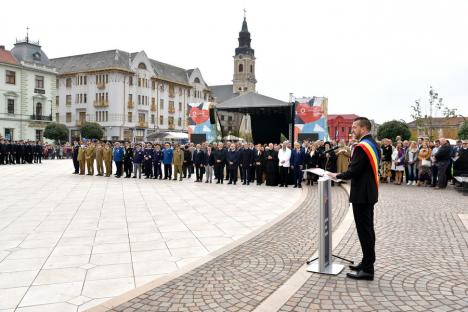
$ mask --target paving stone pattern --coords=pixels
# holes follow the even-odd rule
[[[376,253],[377,257],[375,278],[373,282],[351,280],[345,277],[346,270],[338,276],[312,275],[299,291],[279,311],[404,311],[468,311],[468,233],[457,214],[468,212],[468,198],[464,197],[452,190],[437,191],[430,189],[384,185],[380,197],[380,203],[375,207],[376,219]],[[335,251],[339,255],[360,260],[361,255],[354,224],[347,233]]]
[[[121,311],[129,312],[134,311],[251,311],[280,286],[313,254],[316,249],[318,231],[317,187],[307,188],[307,200],[292,213],[280,222],[248,241],[205,264],[167,283],[149,291],[113,309],[114,312]],[[332,193],[332,198],[334,205],[333,220],[336,225],[342,220],[348,207],[347,195],[343,189],[335,186]]]

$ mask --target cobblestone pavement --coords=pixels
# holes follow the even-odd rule
[[[439,191],[423,188],[383,185],[381,191],[380,202],[375,208],[376,230],[376,253],[377,257],[375,279],[371,282],[350,280],[344,276],[348,270],[344,270],[339,276],[312,275],[297,293],[279,311],[450,311],[468,311],[468,233],[457,214],[468,214],[468,198],[450,189]],[[356,233],[353,225],[334,252],[342,256],[359,260],[361,256]]]
[[[175,279],[149,291],[113,309],[114,312],[149,311],[251,311],[280,286],[311,256],[316,249],[318,226],[316,203],[317,188],[307,188],[308,200],[283,220],[253,238],[205,264]],[[335,224],[340,222],[348,208],[347,195],[343,188],[334,187],[333,191],[334,215],[333,219]]]
[[[222,185],[194,183],[194,179],[181,181],[124,179],[72,175],[73,168],[71,160],[46,160],[41,164],[0,166],[0,312],[77,312],[85,310],[155,279],[177,271],[192,261],[196,261],[221,248],[251,233],[290,209],[301,197],[301,190],[290,188],[277,188],[262,186]]]

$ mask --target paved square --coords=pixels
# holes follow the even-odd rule
[[[73,170],[71,160],[49,160],[40,165],[17,165],[0,167],[0,214],[0,311],[81,311],[147,282],[171,272],[220,248],[249,233],[273,219],[293,205],[300,198],[301,190],[268,187],[264,186],[221,185],[198,183],[188,180],[182,182],[109,178],[71,175]]]

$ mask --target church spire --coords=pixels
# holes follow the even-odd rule
[[[235,55],[244,54],[250,55],[254,56],[254,49],[251,48],[251,40],[250,33],[248,29],[246,18],[246,11],[244,8],[244,19],[242,25],[241,31],[239,32],[239,36],[238,40],[239,44],[238,48],[235,49]]]

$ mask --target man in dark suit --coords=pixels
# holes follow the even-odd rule
[[[293,151],[291,153],[290,164],[292,171],[293,169],[294,181],[294,188],[302,188],[301,184],[303,176],[303,172],[302,172],[305,161],[305,154],[301,147],[301,145],[297,142],[295,142]]]
[[[74,168],[75,169],[73,173],[74,174],[79,174],[79,164],[78,157],[79,145],[77,141],[75,139],[74,143],[72,155],[72,157]]]
[[[249,185],[249,183],[251,179],[251,169],[253,165],[254,161],[254,151],[249,148],[249,144],[248,143],[244,143],[243,148],[239,151],[240,155],[240,164],[242,172],[243,185]]]
[[[374,165],[378,171],[379,154],[378,146],[370,134],[371,124],[367,118],[363,117],[359,117],[354,120],[352,130],[355,137],[359,142],[354,149],[348,171],[339,174],[333,173],[329,173],[330,177],[346,180],[351,179],[350,201],[353,206],[353,211],[356,228],[361,246],[363,257],[361,263],[356,266],[352,265],[349,267],[356,273],[346,273],[349,278],[364,280],[373,280],[374,274],[375,250],[374,213],[374,205],[378,200],[378,173],[373,169]],[[367,147],[373,149],[378,160],[371,162],[372,153]]]
[[[4,140],[5,139],[0,139],[0,165],[4,165],[4,161],[6,152],[6,144]]]
[[[240,156],[239,151],[236,150],[235,145],[233,142],[230,146],[230,148],[227,153],[226,158],[227,167],[229,174],[229,183],[227,184],[233,184],[235,185],[237,181],[237,173]]]
[[[203,178],[204,171],[205,157],[205,152],[201,149],[201,145],[197,144],[195,150],[193,154],[193,164],[195,165],[196,181],[194,182],[202,182]]]
[[[263,174],[264,156],[264,152],[260,144],[259,143],[254,151],[254,161],[255,173],[257,181],[257,185],[261,185],[263,183],[262,178]]]
[[[215,161],[214,165],[215,175],[215,176],[217,180],[216,184],[223,184],[224,176],[224,166],[226,162],[226,153],[224,149],[223,143],[218,143],[218,147],[217,148],[213,153]]]

